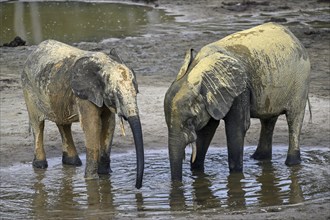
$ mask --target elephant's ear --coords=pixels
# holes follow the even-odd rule
[[[246,73],[243,68],[239,61],[226,55],[220,53],[216,53],[202,59],[194,68],[190,73],[189,77],[194,75],[194,72],[197,71],[196,73],[202,71],[201,77],[200,88],[200,93],[204,101],[206,108],[208,112],[214,119],[219,120],[223,118],[227,114],[231,107],[235,97],[241,94],[246,89],[247,85],[246,77]]]
[[[176,80],[179,80],[186,74],[189,67],[193,59],[193,49],[191,48],[186,51],[186,52],[184,61],[182,66],[177,76]]]
[[[88,100],[90,101],[99,107],[102,107],[103,103],[103,95],[105,84],[103,79],[99,72],[101,69],[100,64],[97,63],[89,57],[83,57],[76,61],[74,65],[72,70],[71,87],[75,95],[82,99]]]

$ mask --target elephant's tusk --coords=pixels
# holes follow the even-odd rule
[[[120,124],[122,136],[126,136],[125,129],[123,122],[123,118],[121,116],[120,120]]]
[[[192,145],[192,162],[193,164],[196,159],[197,153],[197,149],[196,142],[193,142]]]
[[[78,116],[78,114],[74,114],[66,118],[66,120],[70,120]]]

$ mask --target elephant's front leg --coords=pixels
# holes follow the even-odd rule
[[[190,161],[191,165],[191,170],[195,170],[204,171],[204,163],[206,154],[212,139],[219,124],[219,120],[214,120],[216,119],[211,118],[205,127],[195,133],[197,133],[196,147],[197,145],[197,153],[196,158],[194,162],[192,162],[192,157]]]
[[[62,125],[58,124],[57,125],[57,126],[60,132],[62,140],[63,152],[62,159],[62,163],[64,164],[76,166],[80,166],[83,164],[82,163],[79,157],[74,144],[71,131],[71,124]]]
[[[111,172],[110,161],[110,154],[113,136],[115,128],[115,113],[112,113],[108,108],[104,108],[102,113],[101,115],[102,127],[100,141],[101,146],[100,153],[100,158],[98,168],[98,173],[101,174],[108,174]]]
[[[245,134],[248,129],[250,125],[250,115],[249,100],[249,96],[243,93],[235,99],[231,108],[227,114],[224,119],[225,121],[225,128],[227,140],[228,156],[228,160],[230,172],[243,172],[243,150]]]
[[[85,135],[86,155],[86,160],[85,179],[93,179],[98,178],[98,167],[100,147],[100,139],[102,126],[101,115],[101,110],[95,105],[87,100],[78,99],[78,105],[80,122]]]

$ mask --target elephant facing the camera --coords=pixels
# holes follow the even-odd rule
[[[79,121],[85,134],[86,153],[86,161],[85,178],[90,179],[98,178],[98,174],[110,174],[110,148],[115,128],[115,114],[129,122],[134,139],[137,156],[137,172],[136,187],[141,188],[144,169],[144,156],[142,131],[137,104],[137,82],[134,74],[121,60],[116,53],[112,57],[100,52],[84,51],[53,40],[48,40],[41,43],[28,57],[21,77],[24,96],[29,115],[30,124],[34,133],[35,148],[33,166],[37,168],[44,168],[48,167],[43,142],[44,121],[49,120],[55,122],[60,132],[62,138],[63,150],[62,163],[77,166],[82,164],[75,147],[71,132],[71,123]]]
[[[187,51],[184,63],[180,70],[178,75],[166,93],[164,104],[165,115],[168,128],[168,134],[169,152],[172,180],[182,180],[182,164],[185,148],[188,144],[192,144],[193,148],[191,163],[191,170],[203,170],[205,156],[220,120],[224,118],[227,142],[229,171],[234,172],[241,172],[243,168],[243,148],[245,135],[250,125],[250,118],[259,118],[261,122],[261,131],[257,148],[252,157],[256,159],[272,159],[272,137],[275,124],[279,115],[285,114],[289,129],[289,148],[285,164],[290,166],[301,163],[299,144],[299,139],[307,100],[310,77],[310,63],[306,50],[294,35],[286,28],[280,25],[272,23],[267,23],[256,27],[232,34],[218,41],[204,46],[194,58],[191,50]]]

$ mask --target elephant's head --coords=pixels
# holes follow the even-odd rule
[[[185,147],[189,144],[193,144],[193,158],[196,153],[196,141],[197,137],[196,132],[205,126],[212,117],[216,120],[222,119],[230,109],[234,99],[245,90],[247,86],[246,75],[239,61],[216,48],[206,46],[193,58],[191,49],[187,51],[184,63],[179,72],[177,77],[168,90],[165,97],[164,107],[167,126],[168,126],[168,141],[172,180],[182,181],[182,162],[185,152]]]
[[[142,131],[137,104],[137,97],[138,89],[135,75],[133,71],[125,65],[117,55],[112,54],[111,58],[107,55],[103,53],[95,53],[89,52],[76,61],[73,68],[71,82],[71,88],[76,96],[82,99],[88,100],[100,108],[104,106],[108,107],[112,112],[116,112],[120,118],[123,118],[129,122],[134,138],[137,156],[137,174],[136,187],[140,188],[142,184],[143,173],[144,169],[144,155]]]

